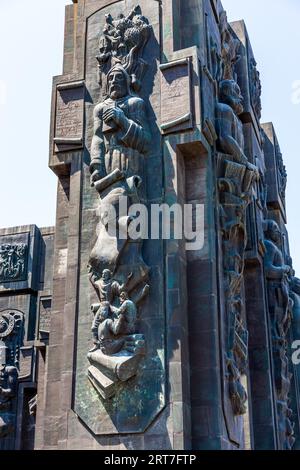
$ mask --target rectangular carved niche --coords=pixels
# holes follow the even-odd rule
[[[161,130],[162,134],[166,134],[183,131],[193,127],[192,102],[191,77],[191,68],[192,66],[190,58],[185,58],[168,63],[160,65],[161,75]]]
[[[81,149],[83,146],[84,107],[84,92],[85,90],[83,81],[77,81],[79,82],[67,83],[57,85],[56,96],[55,134],[54,137],[55,153]]]

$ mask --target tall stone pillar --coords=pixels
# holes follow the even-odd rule
[[[215,113],[220,80],[234,80],[232,69],[234,62],[225,53],[226,46],[235,48],[220,2],[189,1],[185,4],[169,0],[141,2],[138,8],[133,1],[80,1],[66,8],[64,74],[54,79],[50,155],[50,166],[59,178],[51,332],[46,377],[43,438],[37,446],[45,449],[84,448],[91,449],[133,448],[137,449],[244,448],[243,419],[245,395],[240,379],[244,366],[238,364],[236,338],[231,343],[229,329],[237,336],[235,322],[228,321],[229,310],[223,310],[221,297],[227,296],[218,275],[223,275],[226,244],[216,244],[222,218],[215,208],[217,198]],[[154,204],[204,205],[204,227],[198,237],[205,240],[196,250],[187,249],[186,240],[167,239],[130,241],[127,236],[110,238],[104,220],[109,202],[114,206],[119,229],[126,232],[129,221],[121,217],[117,195],[122,195],[130,203],[142,202],[149,208]],[[219,177],[223,178],[223,160],[235,158],[219,154]],[[115,319],[131,316],[134,320],[125,324]],[[251,183],[253,168],[249,166],[248,187]],[[236,289],[241,293],[242,271]],[[241,317],[238,323],[242,336],[244,331]],[[246,160],[238,167],[242,173]]]
[[[264,221],[270,217],[265,185],[266,167],[260,118],[261,111],[259,74],[243,21],[230,25],[219,0],[141,0],[139,6],[132,0],[79,0],[66,7],[66,19],[63,75],[54,78],[50,143],[50,167],[58,176],[57,219],[50,343],[45,368],[44,399],[36,417],[42,431],[35,444],[38,449],[211,449],[277,448],[279,439],[273,427],[277,406],[273,378],[274,362],[269,351],[271,344],[264,259],[266,254]],[[124,207],[143,204],[144,221],[154,207],[165,214],[169,210],[173,217],[169,236],[153,236],[149,215],[150,235],[133,237],[129,229],[141,220],[137,214],[124,212]],[[196,228],[196,241],[176,236],[176,210],[192,208],[190,219]]]

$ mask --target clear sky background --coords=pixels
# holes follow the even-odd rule
[[[1,204],[0,227],[30,224],[41,226],[55,225],[56,177],[48,168],[49,128],[52,76],[61,74],[64,24],[64,6],[73,2],[69,0],[0,0],[0,163],[0,198]],[[300,242],[300,155],[298,155],[300,130],[300,92],[293,90],[293,86],[300,88],[300,59],[299,55],[300,35],[300,0],[222,0],[230,21],[241,19],[245,20],[262,79],[263,90],[262,99],[263,107],[262,122],[273,121],[281,146],[288,172],[287,207],[291,250],[297,272],[300,276],[300,254],[298,258]]]

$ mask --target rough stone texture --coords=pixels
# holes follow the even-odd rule
[[[94,108],[106,98],[104,88],[98,83],[108,75],[104,66],[98,70],[99,36],[105,24],[105,15],[129,14],[136,5],[133,0],[79,0],[66,7],[63,75],[54,78],[51,121],[49,166],[58,176],[56,231],[29,227],[0,230],[0,244],[27,244],[29,252],[24,277],[0,284],[0,310],[13,309],[25,313],[25,333],[16,406],[16,433],[1,443],[4,448],[33,448],[39,449],[150,450],[192,449],[225,450],[299,448],[299,367],[290,367],[291,377],[285,366],[286,357],[291,362],[291,344],[299,333],[300,290],[293,272],[288,245],[285,205],[286,172],[273,124],[260,124],[260,77],[244,21],[229,23],[219,0],[141,0],[140,8],[152,27],[152,35],[143,52],[143,58],[149,65],[138,95],[145,104],[152,146],[145,159],[142,199],[148,206],[152,203],[204,204],[204,247],[188,252],[183,240],[148,240],[143,243],[142,258],[150,268],[149,279],[150,291],[142,306],[138,332],[146,337],[147,353],[137,373],[121,386],[117,394],[107,401],[100,397],[88,379],[87,371],[90,365],[87,354],[92,345],[91,327],[93,318],[90,307],[99,300],[90,282],[87,267],[98,234],[99,196],[90,183],[90,168],[100,160],[90,153],[94,132]],[[289,285],[289,309],[281,308],[292,321],[280,329],[280,363],[273,323],[275,308],[271,301],[269,276],[266,272],[267,229],[270,219],[279,225],[280,237],[277,247],[284,261]],[[36,419],[34,414],[36,387],[37,391]]]

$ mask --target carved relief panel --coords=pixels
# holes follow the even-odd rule
[[[163,134],[189,129],[193,126],[191,78],[192,68],[192,64],[191,59],[187,58],[160,65],[161,77],[161,129]]]
[[[54,136],[55,152],[74,150],[82,148],[83,144],[84,109],[84,81],[65,83],[57,85],[56,98],[55,134]]]
[[[159,86],[156,76],[158,68],[159,49],[157,39],[159,20],[159,5],[155,2],[149,2],[140,8],[123,1],[100,10],[89,18],[87,27],[86,86],[93,103],[86,103],[87,132],[85,137],[88,150],[89,165],[84,168],[82,220],[82,267],[80,279],[77,363],[74,411],[96,435],[143,432],[163,407],[165,399],[164,390],[165,373],[164,368],[164,324],[161,257],[156,258],[161,251],[161,242],[157,242],[155,251],[150,252],[142,239],[132,240],[129,235],[128,227],[133,218],[121,212],[120,197],[125,199],[128,207],[139,202],[146,203],[153,188],[159,187],[160,175],[147,168],[149,160],[160,166],[160,133],[155,123],[153,107],[158,114],[157,101],[151,99],[153,88]],[[117,230],[114,236],[110,234],[106,219],[112,207]],[[158,300],[153,297],[153,293],[159,289],[160,293]],[[148,184],[151,177],[152,187]]]
[[[0,290],[5,290],[17,287],[22,288],[27,286],[30,281],[31,275],[30,271],[31,263],[30,251],[33,247],[31,243],[31,239],[29,233],[19,233],[21,234],[5,235],[0,236]]]
[[[25,280],[27,273],[27,245],[23,244],[0,244],[0,282],[7,282]]]
[[[219,94],[216,110],[217,149],[222,153],[217,153],[217,180],[219,209],[220,236],[222,259],[222,278],[224,313],[222,328],[222,334],[225,348],[224,355],[224,390],[225,414],[231,441],[240,442],[238,424],[243,422],[242,416],[247,413],[247,403],[248,397],[243,378],[247,374],[248,362],[248,333],[245,320],[244,279],[245,257],[248,237],[246,224],[247,208],[253,197],[253,193],[258,176],[258,168],[249,161],[245,153],[245,144],[241,117],[244,111],[243,104],[243,94],[238,84],[235,69],[240,60],[240,42],[236,37],[227,21],[226,13],[222,13],[220,21],[220,29],[222,44],[223,79],[218,84]]]

